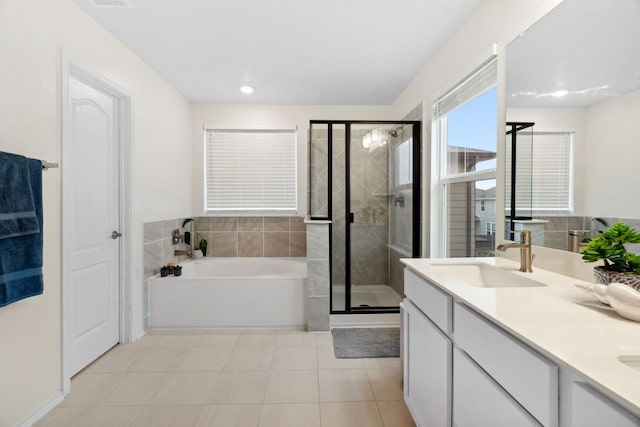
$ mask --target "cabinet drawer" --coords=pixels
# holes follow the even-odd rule
[[[408,299],[425,314],[443,331],[447,334],[452,333],[451,311],[452,303],[452,299],[449,295],[438,289],[426,280],[405,267],[404,280],[405,295]]]
[[[458,348],[454,348],[453,363],[454,367],[453,402],[453,425],[457,427],[474,427],[483,426],[502,427],[541,426],[538,422],[510,396],[489,376]]]
[[[454,341],[461,348],[542,424],[546,426],[558,426],[558,369],[555,365],[542,356],[526,346],[462,304],[456,303],[454,307]]]

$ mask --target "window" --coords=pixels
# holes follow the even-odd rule
[[[559,213],[569,213],[573,211],[572,173],[573,132],[556,132],[526,131],[518,135],[516,142],[517,149],[516,178],[516,214],[522,216],[541,215]],[[510,206],[512,180],[506,179],[506,207]],[[506,144],[506,157],[507,171],[511,170],[511,144]]]
[[[432,254],[445,257],[488,256],[493,255],[494,241],[492,235],[486,233],[488,223],[496,223],[495,210],[496,148],[497,138],[496,120],[497,114],[497,91],[496,58],[492,57],[434,103],[434,139],[438,151],[433,155],[436,177],[439,181],[440,189],[434,212],[433,234],[440,237],[432,248]]]
[[[490,236],[491,235],[495,235],[496,231],[496,223],[494,222],[488,222],[484,225],[486,225],[486,235]]]
[[[275,129],[239,129],[214,127],[205,131],[205,213],[256,212],[282,212],[295,213],[297,209],[296,133],[295,126]]]

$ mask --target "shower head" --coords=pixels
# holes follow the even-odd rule
[[[388,132],[389,135],[394,138],[398,136],[398,133],[402,133],[403,128],[401,127],[397,127],[399,128],[393,129],[389,131]]]

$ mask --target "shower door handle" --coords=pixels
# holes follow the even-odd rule
[[[348,217],[348,222],[350,223],[354,223],[355,221],[355,214],[353,212],[349,212]]]

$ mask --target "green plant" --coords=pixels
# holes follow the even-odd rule
[[[604,269],[619,272],[640,274],[640,256],[627,251],[625,244],[630,243],[640,243],[640,234],[628,225],[621,222],[617,222],[606,231],[598,235],[596,238],[592,239],[582,251],[582,258],[587,262],[595,262],[600,260],[604,260]]]
[[[182,266],[180,265],[176,265],[172,268],[174,268],[174,270],[181,270],[182,268]]]
[[[169,269],[170,268],[166,265],[165,265],[161,267],[160,270],[161,271],[168,271]]]
[[[198,247],[202,252],[203,256],[206,256],[207,249],[208,243],[206,239],[202,238],[201,239],[199,242]]]

